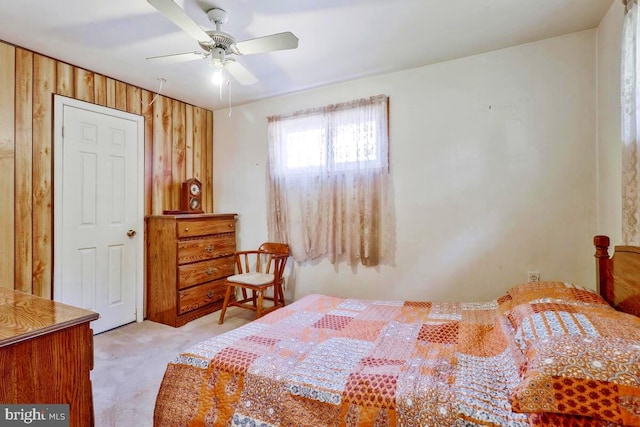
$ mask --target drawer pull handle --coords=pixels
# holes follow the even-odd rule
[[[213,290],[209,290],[207,293],[207,298],[209,298],[210,299],[214,297],[214,292]]]
[[[184,231],[187,232],[189,231],[189,228],[187,227],[185,227]]]
[[[212,275],[214,273],[214,269],[212,267],[208,267],[205,271],[206,274],[208,275]]]
[[[205,251],[208,253],[213,253],[214,251],[214,246],[212,245],[208,245],[205,247]]]

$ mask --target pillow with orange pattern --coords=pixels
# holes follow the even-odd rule
[[[510,398],[513,412],[540,413],[546,412],[573,415],[587,416],[626,426],[640,426],[640,340],[634,339],[568,335],[559,335],[531,342],[525,353],[527,361],[523,371],[522,380],[514,390]],[[640,318],[629,317],[627,327],[640,328]]]
[[[592,291],[582,287],[562,282],[539,282],[541,283],[523,285],[510,290],[508,295],[513,295],[510,307],[503,311],[514,329],[516,343],[522,351],[526,350],[529,343],[537,340],[559,335],[602,336],[624,336],[629,330],[617,322],[619,315],[627,316],[618,312],[610,306],[598,295]],[[636,335],[640,340],[640,329]]]
[[[585,416],[551,413],[545,412],[547,413],[532,413],[528,414],[528,422],[531,427],[618,427],[621,425],[591,417]]]
[[[514,328],[514,336],[516,343],[521,350],[525,351],[532,342],[542,339],[563,335],[614,338],[623,337],[640,341],[640,318],[620,312],[605,304],[574,303],[568,300],[564,301],[559,300],[555,302],[534,302],[518,305],[505,313]]]
[[[585,287],[566,282],[552,281],[545,281],[541,282],[521,284],[512,288],[507,291],[507,295],[511,296],[511,306],[514,307],[521,303],[552,302],[581,303],[586,305],[597,304],[608,305],[606,301],[598,294],[594,291]]]

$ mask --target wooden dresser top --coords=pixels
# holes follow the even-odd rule
[[[209,219],[216,218],[220,219],[227,218],[233,218],[238,215],[235,213],[214,213],[192,214],[174,214],[152,215],[146,215],[145,218],[150,219],[150,218],[157,219]]]
[[[8,289],[0,288],[0,347],[13,344],[31,338],[94,320],[98,318],[98,313],[17,291]]]

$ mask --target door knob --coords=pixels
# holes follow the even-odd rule
[[[135,236],[137,234],[135,230],[128,230],[126,234],[127,234],[127,236],[131,238]]]

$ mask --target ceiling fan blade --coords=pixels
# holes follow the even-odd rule
[[[251,85],[257,83],[256,77],[251,74],[244,66],[237,62],[232,60],[230,60],[226,63],[225,68],[240,84],[245,85]]]
[[[188,52],[173,54],[150,57],[145,58],[148,60],[151,60],[157,63],[164,63],[166,64],[184,62],[199,59],[205,58],[208,54],[201,52],[197,52]]]
[[[149,4],[150,4],[193,38],[198,41],[210,41],[210,36],[186,14],[184,10],[177,5],[173,0],[147,0]]]
[[[298,39],[292,32],[284,32],[262,37],[236,42],[234,46],[235,53],[242,55],[253,54],[257,53],[275,51],[279,50],[294,49],[298,47]]]

